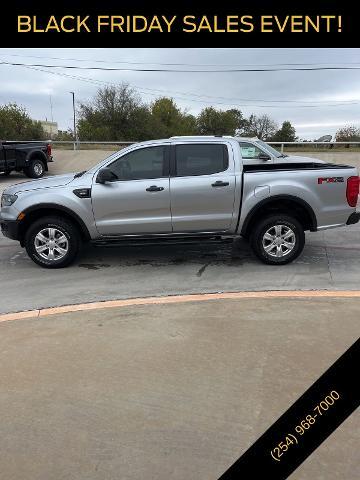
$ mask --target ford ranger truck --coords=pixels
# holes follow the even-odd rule
[[[162,241],[189,241],[200,242],[215,238],[242,236],[249,241],[255,255],[266,264],[283,265],[296,259],[304,249],[305,231],[314,232],[358,223],[360,215],[356,210],[359,191],[359,173],[353,166],[326,163],[311,158],[286,156],[257,139],[234,137],[174,137],[169,139],[148,141],[132,145],[110,156],[88,171],[50,177],[11,186],[2,194],[0,219],[2,234],[20,242],[34,262],[43,267],[50,268],[64,267],[73,262],[84,242],[111,243]]]
[[[6,176],[10,174],[12,171],[23,172],[30,178],[41,178],[48,169],[48,163],[53,161],[51,144],[42,142],[8,142],[0,140],[0,173]]]

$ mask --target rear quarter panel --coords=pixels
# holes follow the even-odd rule
[[[349,215],[356,210],[348,205],[346,197],[346,190],[347,180],[350,176],[359,175],[355,167],[338,167],[334,166],[334,168],[285,171],[257,172],[244,172],[244,180],[242,208],[239,225],[239,232],[246,218],[253,208],[263,199],[278,195],[287,195],[299,198],[309,204],[316,216],[318,230],[346,224]],[[342,181],[328,183],[324,181],[319,184],[319,178],[336,178],[342,178]]]

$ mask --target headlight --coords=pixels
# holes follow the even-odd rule
[[[1,207],[11,206],[17,199],[18,197],[17,195],[3,194],[1,198]]]

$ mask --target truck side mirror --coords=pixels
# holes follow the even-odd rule
[[[260,153],[258,157],[259,160],[267,161],[271,160],[271,157],[268,155],[264,153]]]
[[[106,167],[105,167],[101,169],[100,169],[97,175],[96,182],[97,183],[104,184],[108,182],[110,182],[117,179],[117,176],[112,172],[110,168]]]

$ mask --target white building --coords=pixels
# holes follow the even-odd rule
[[[58,133],[58,123],[49,121],[45,120],[47,121],[40,121],[41,124],[44,131],[48,134],[50,139],[54,138]]]

